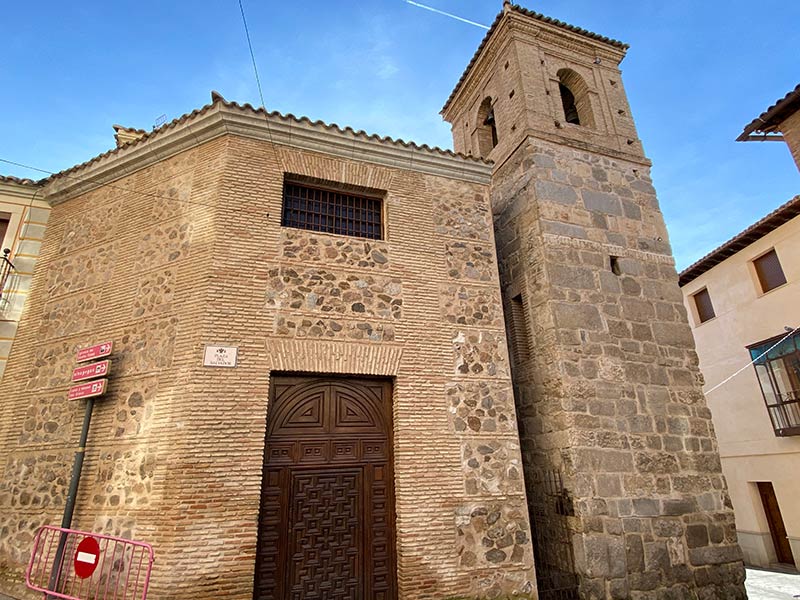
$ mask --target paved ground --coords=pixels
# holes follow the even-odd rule
[[[748,568],[746,584],[749,600],[795,600],[800,599],[800,574],[792,574]],[[0,593],[0,600],[13,600],[13,599]]]
[[[800,598],[800,574],[792,574],[748,568],[746,584],[749,600],[791,600]]]

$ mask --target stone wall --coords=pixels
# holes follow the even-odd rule
[[[710,414],[700,387],[702,381],[661,213],[646,166],[529,138],[495,175],[493,200],[502,283],[509,295],[521,294],[525,328],[535,351],[512,362],[529,496],[542,492],[537,474],[553,469],[563,472],[574,515],[566,518],[574,535],[575,560],[583,598],[744,597],[741,553],[737,544],[733,514],[722,472]]]
[[[8,580],[19,577],[33,530],[43,522],[57,522],[63,505],[63,489],[81,419],[82,404],[64,401],[76,348],[111,338],[115,344],[109,393],[96,404],[74,526],[153,542],[157,558],[151,590],[155,598],[251,598],[270,372],[285,371],[379,376],[393,378],[398,587],[401,599],[493,598],[514,592],[525,598],[534,594],[533,559],[507,351],[487,185],[405,169],[385,167],[228,135],[55,206],[23,331],[0,394],[16,401],[2,404],[0,432],[0,528],[0,567],[7,573],[0,589],[11,589]],[[386,239],[366,240],[280,227],[282,176],[286,174],[385,191]],[[205,344],[235,345],[240,349],[237,369],[202,368]]]
[[[179,501],[180,495],[170,490],[169,475],[182,413],[171,401],[177,396],[195,397],[187,384],[185,360],[191,365],[195,348],[185,334],[185,324],[195,322],[199,330],[209,288],[204,279],[211,256],[212,233],[214,206],[205,206],[202,199],[216,192],[226,145],[221,139],[180,155],[54,207],[34,275],[30,296],[0,391],[0,590],[22,597],[26,594],[21,584],[22,568],[29,556],[33,533],[42,524],[60,524],[71,468],[83,417],[83,403],[65,399],[77,348],[113,339],[114,349],[108,393],[95,403],[73,527],[113,535],[121,535],[154,543],[160,553],[172,551],[172,536],[163,503]],[[157,596],[168,588],[158,568],[152,589]]]
[[[780,124],[780,130],[783,135],[786,142],[797,166],[800,170],[800,111],[797,111]]]

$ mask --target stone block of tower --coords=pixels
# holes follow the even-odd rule
[[[536,545],[539,593],[575,585],[581,598],[744,598],[742,558],[711,419],[701,388],[702,381],[662,216],[618,69],[628,47],[624,44],[506,3],[443,109],[457,151],[493,160],[492,201],[506,317],[512,349],[513,376],[522,443],[527,489]]]

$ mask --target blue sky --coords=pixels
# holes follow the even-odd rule
[[[800,176],[784,143],[734,143],[741,128],[800,82],[797,58],[800,45],[800,3],[783,1],[609,0],[529,0],[524,6],[632,45],[621,67],[630,102],[647,155],[654,161],[653,175],[680,270],[799,192]],[[209,102],[211,89],[219,90],[229,101],[260,103],[236,0],[173,2],[149,0],[106,2],[76,2],[12,3],[4,7],[3,60],[0,66],[3,111],[0,115],[0,157],[55,172],[89,158],[113,146],[112,123],[149,129],[163,113],[169,120]],[[414,7],[401,0],[308,0],[304,2],[244,1],[268,108],[423,143],[451,148],[450,130],[438,113],[484,34],[484,30]],[[489,25],[501,7],[501,0],[423,0],[425,4]],[[39,178],[43,174],[0,163],[1,174]]]

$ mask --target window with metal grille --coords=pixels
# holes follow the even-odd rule
[[[704,288],[704,289],[694,294],[693,297],[699,320],[700,323],[705,322],[715,317],[715,314],[713,306],[708,290]]]
[[[774,249],[773,249],[753,261],[754,266],[763,292],[765,293],[786,283],[786,279],[777,255]]]
[[[781,436],[800,435],[800,333],[796,333],[791,336],[763,341],[748,347],[776,435]]]
[[[370,197],[345,191],[325,188],[292,181],[285,181],[283,192],[282,226],[317,231],[334,234],[375,239],[383,239],[382,211],[382,199],[375,197]]]

